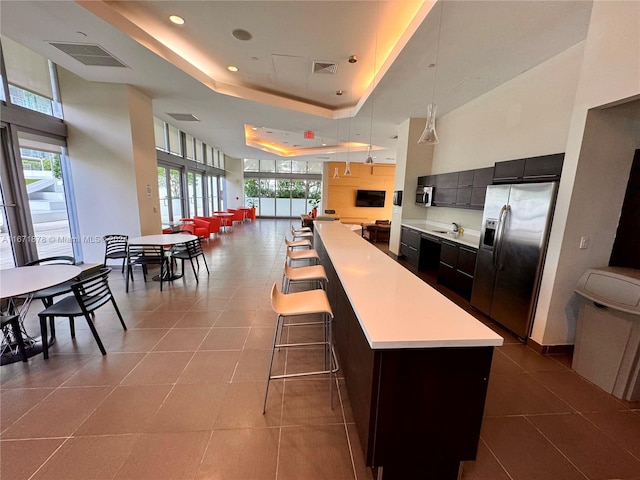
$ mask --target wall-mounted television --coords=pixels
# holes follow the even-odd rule
[[[384,207],[385,203],[385,199],[386,191],[382,190],[357,190],[356,201],[356,207]]]

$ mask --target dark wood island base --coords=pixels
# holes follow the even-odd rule
[[[328,295],[335,317],[334,338],[366,464],[373,469],[378,480],[455,480],[459,478],[461,461],[475,460],[494,346],[445,347],[437,348],[372,348],[316,228],[315,245],[329,278]],[[429,304],[423,304],[422,308],[428,319]]]

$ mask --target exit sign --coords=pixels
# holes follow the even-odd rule
[[[304,134],[304,138],[307,139],[314,139],[315,137],[314,132],[312,131],[305,131]]]

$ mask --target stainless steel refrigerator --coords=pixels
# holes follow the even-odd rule
[[[557,182],[487,186],[481,233],[470,304],[523,339],[528,338],[535,307],[557,191]]]

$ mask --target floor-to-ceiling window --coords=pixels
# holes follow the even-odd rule
[[[158,160],[158,182],[160,191],[161,211],[161,218],[164,225],[186,217],[205,216],[214,211],[223,209],[223,202],[220,193],[224,179],[224,157],[219,150],[184,132],[154,116],[154,128],[156,148]]]
[[[163,224],[168,224],[179,220],[183,215],[182,205],[183,203],[183,192],[181,178],[181,173],[179,169],[165,166],[158,166],[158,180],[161,216],[161,220]]]
[[[322,187],[322,161],[272,160],[244,159],[244,189],[246,206],[255,206],[257,210],[256,215],[266,217],[295,217],[312,210],[308,200],[321,198]]]
[[[30,260],[58,255],[74,256],[77,261],[82,261],[81,239],[79,234],[70,179],[71,173],[66,152],[66,126],[63,122],[54,65],[46,59],[5,37],[1,37],[2,43],[2,55],[0,63],[3,105],[2,138],[2,167],[0,171],[0,182],[2,193],[2,205],[0,217],[0,269],[20,265]]]

